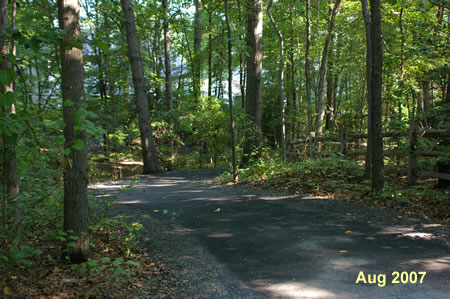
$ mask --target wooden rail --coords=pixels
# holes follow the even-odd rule
[[[442,180],[450,181],[450,174],[446,173],[419,171],[417,164],[417,156],[434,158],[443,156],[447,153],[436,151],[425,151],[417,149],[419,138],[436,138],[443,139],[450,138],[450,130],[426,130],[421,132],[417,130],[417,126],[414,122],[410,127],[410,131],[398,131],[382,132],[382,138],[393,138],[404,137],[408,137],[408,168],[400,171],[408,176],[408,182],[411,186],[416,183],[419,177],[433,177]],[[315,137],[315,133],[311,132],[309,136],[289,142],[293,146],[302,144],[309,147],[308,154],[310,158],[334,155],[338,154],[346,158],[362,156],[366,154],[366,149],[356,150],[349,150],[349,146],[368,146],[364,143],[354,142],[349,142],[350,139],[368,139],[368,133],[349,133],[345,128],[340,130],[339,134],[336,133],[326,136]],[[400,142],[398,140],[397,148],[384,150],[383,155],[389,157],[396,156],[399,162],[402,153],[398,147]],[[317,146],[319,143],[325,145],[332,145],[340,147],[337,152],[330,152],[318,151],[322,146]],[[288,156],[297,156],[299,152],[289,152]]]

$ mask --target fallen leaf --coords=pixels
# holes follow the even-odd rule
[[[343,253],[348,253],[348,250],[341,250],[338,252]]]
[[[344,232],[346,233],[344,234],[351,234],[353,232],[349,230]]]
[[[215,212],[220,212],[221,210],[222,209],[218,208],[213,211]]]
[[[10,289],[8,287],[4,287],[3,291],[5,295],[9,295],[10,293]]]

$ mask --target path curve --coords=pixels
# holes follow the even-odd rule
[[[130,183],[127,179],[99,184],[90,189],[99,198],[118,198],[120,213],[131,215],[145,225],[142,242],[156,259],[165,264],[170,275],[159,295],[176,298],[183,297],[210,298],[448,298],[450,291],[450,252],[446,227],[415,217],[404,215],[391,211],[366,207],[349,203],[250,189],[239,186],[223,186],[207,183],[218,174],[217,170],[193,172],[171,172],[149,176],[140,176],[133,189],[124,188]],[[401,279],[407,277],[415,281],[415,273],[426,272],[422,283],[402,283]],[[403,273],[397,284],[392,283],[394,271]],[[378,274],[376,283],[364,283],[370,275]]]

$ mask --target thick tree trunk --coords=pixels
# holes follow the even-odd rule
[[[335,19],[338,12],[341,0],[336,0],[335,4],[332,11],[328,26],[328,32],[325,41],[323,49],[319,73],[318,92],[317,109],[315,125],[316,138],[322,134],[323,126],[323,122],[325,114],[324,103],[325,83],[325,79],[327,71],[327,63],[329,51],[329,46],[334,34],[334,29]]]
[[[65,158],[64,177],[64,230],[70,235],[74,235],[80,237],[75,242],[75,247],[69,247],[69,256],[72,263],[80,263],[86,261],[89,255],[89,238],[88,233],[89,229],[88,218],[88,196],[87,192],[88,176],[88,166],[86,144],[86,130],[75,130],[76,121],[75,116],[78,110],[83,108],[84,100],[84,90],[83,57],[82,50],[77,48],[68,49],[67,44],[74,40],[78,39],[80,32],[80,8],[78,0],[58,0],[58,12],[60,28],[65,30],[65,37],[61,41],[61,70],[63,105],[63,116],[65,124],[64,132],[65,142],[64,148],[70,150],[70,154]],[[79,141],[83,142],[82,146],[78,145]]]
[[[139,44],[137,37],[136,26],[134,14],[131,4],[131,0],[121,0],[122,10],[123,10],[125,27],[128,46],[128,55],[131,65],[136,101],[136,105],[138,116],[141,138],[141,142],[144,166],[143,174],[153,173],[161,171],[157,157],[157,153],[153,138],[147,97],[146,93],[142,60],[140,53]]]
[[[307,115],[307,137],[313,129],[312,124],[312,114],[311,91],[311,81],[310,58],[311,36],[310,11],[310,0],[306,0],[306,32],[305,55],[305,83],[306,93]]]
[[[255,157],[259,157],[262,137],[262,53],[263,16],[262,11],[262,0],[247,0],[247,46],[251,49],[250,54],[247,58],[247,78],[245,111],[247,116],[246,136],[243,150],[244,152],[241,165],[247,165],[253,153]]]
[[[368,0],[361,0],[362,6],[362,12],[365,26],[366,40],[366,77],[367,91],[368,113],[368,138],[366,154],[365,159],[365,164],[364,179],[368,179],[371,177],[372,161],[372,147],[373,139],[371,126],[372,124],[372,116],[371,112],[372,108],[371,102],[372,98],[371,77],[372,52],[371,45],[371,25],[370,14],[368,4]]]
[[[277,25],[272,15],[270,10],[273,2],[273,0],[269,0],[267,8],[267,13],[272,24],[279,38],[280,48],[280,78],[279,76],[280,84],[280,120],[281,132],[282,158],[284,160],[286,160],[286,142],[285,121],[285,106],[284,83],[284,67],[285,63],[284,58],[284,45],[283,47],[284,42],[282,34]]]
[[[233,181],[236,182],[237,178],[236,150],[235,141],[235,126],[233,108],[233,104],[232,81],[232,48],[231,29],[229,20],[228,9],[228,0],[225,0],[225,16],[227,29],[228,47],[228,96],[229,100],[230,122],[230,126],[232,141],[232,157],[233,177]]]
[[[19,188],[17,171],[16,150],[16,142],[10,140],[18,139],[12,137],[17,136],[17,132],[12,131],[5,133],[4,132],[2,137],[3,139],[3,166],[2,175],[4,180],[2,183],[5,187],[6,195],[3,200],[3,223],[5,230],[7,218],[6,213],[7,202],[18,199]],[[7,57],[9,53],[9,41],[6,39],[0,41],[0,70],[5,71],[12,67]],[[0,0],[0,35],[3,36],[5,34],[8,27],[8,0]],[[9,84],[5,85],[2,84],[1,88],[2,98],[8,93],[13,93],[13,99],[9,105],[3,107],[5,113],[11,115],[16,113],[14,101],[15,93],[12,80]],[[13,6],[13,14],[15,9]],[[15,1],[13,5],[15,6]]]
[[[372,61],[371,68],[371,87],[372,91],[371,96],[371,103],[372,107],[371,112],[372,118],[371,125],[373,142],[372,147],[372,192],[382,192],[384,188],[384,168],[383,153],[382,126],[382,47],[381,24],[381,0],[371,0],[370,4],[371,20],[371,29],[370,33],[371,37]]]
[[[193,63],[194,83],[193,81],[194,87],[194,97],[197,102],[199,102],[201,97],[201,59],[200,52],[201,54],[202,32],[202,4],[201,0],[194,0],[195,9],[194,24],[194,54]]]

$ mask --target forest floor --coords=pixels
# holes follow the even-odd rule
[[[441,222],[399,211],[365,206],[360,204],[311,196],[250,188],[244,186],[211,184],[211,180],[218,175],[218,171],[200,171],[196,172],[172,172],[151,176],[139,176],[136,182],[125,179],[94,185],[91,191],[99,198],[117,200],[118,205],[113,214],[126,215],[143,226],[138,245],[146,251],[161,271],[161,275],[157,278],[158,288],[142,289],[143,295],[176,298],[182,297],[211,298],[235,297],[252,298],[282,297],[355,298],[398,298],[406,296],[413,298],[447,298],[450,291],[450,253],[448,241],[449,234],[448,227]],[[376,283],[364,283],[361,274],[367,279],[368,274],[378,274]],[[427,272],[421,282],[419,272]],[[399,272],[398,283],[395,283],[395,272]]]

